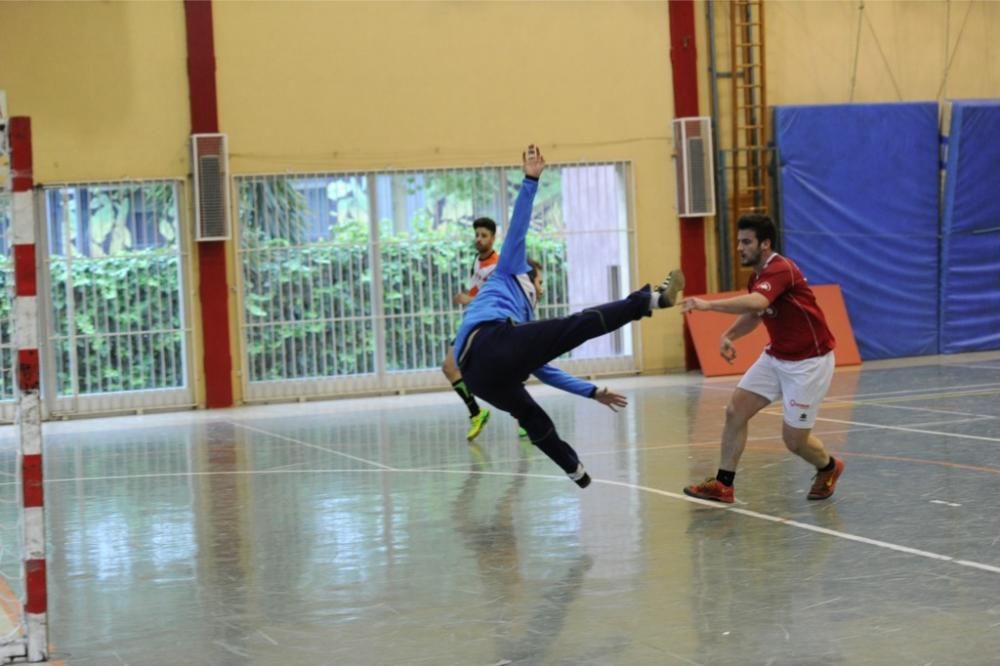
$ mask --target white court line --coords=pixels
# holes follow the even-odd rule
[[[1000,438],[930,430],[909,427],[884,425],[822,417],[817,417],[817,421],[836,423],[847,425],[862,426],[897,431],[948,437],[1000,443]],[[763,409],[761,413],[773,416],[783,416],[779,413],[775,413]]]
[[[995,420],[997,417],[986,415],[976,415],[969,418],[957,419],[951,419],[935,421],[923,422],[909,424],[907,427],[915,428],[924,428],[929,426],[955,424],[970,423],[988,420]]]
[[[630,447],[626,449],[606,449],[594,451],[586,450],[581,453],[588,458],[598,456],[615,455],[627,451],[650,451],[714,445],[720,444],[720,439],[716,438],[711,440],[646,446]],[[528,445],[532,446],[531,450],[537,454],[527,458],[513,458],[490,460],[490,464],[500,464],[513,463],[545,457],[543,453],[528,441]],[[434,464],[407,469],[440,470],[470,465],[468,461]],[[876,429],[863,427],[839,429],[813,433],[818,437],[855,432],[864,432]],[[776,434],[748,437],[748,442],[780,440],[780,433]],[[493,442],[483,442],[479,447]]]
[[[871,401],[855,400],[849,397],[827,396],[822,402],[828,409],[841,407],[842,408],[859,406],[882,407],[916,411],[972,416],[988,418],[997,418],[996,416],[947,410],[941,410],[930,408],[898,405]],[[944,392],[940,389],[928,390],[918,389],[926,392],[922,394],[907,393],[907,397],[917,399],[933,397]],[[949,393],[948,397],[966,397],[970,395],[983,395],[983,392],[968,392],[966,393]],[[1000,385],[987,385],[1000,389]],[[880,394],[868,394],[868,396],[875,396]],[[730,387],[723,390],[731,391]],[[719,389],[724,387],[710,387]],[[970,388],[968,387],[956,387],[960,388]]]
[[[974,417],[985,419],[990,419],[997,418],[996,416],[950,410],[945,410],[929,408],[877,402],[857,401],[841,400],[832,401],[835,404],[826,404],[831,401],[824,400],[822,404],[826,405],[827,409],[840,407],[844,408],[861,407],[878,407],[903,410],[945,414]]]
[[[847,400],[860,398],[881,397],[896,395],[918,395],[924,393],[934,393],[956,391],[961,391],[969,389],[984,388],[1000,388],[1000,383],[994,382],[988,383],[929,387],[891,391],[877,392],[844,396],[829,396],[828,399],[833,400],[843,399]]]
[[[237,470],[194,472],[168,472],[144,474],[133,474],[98,476],[44,478],[44,484],[53,484],[71,482],[102,481],[187,477],[202,476],[242,475],[295,474],[312,474],[349,472],[356,473],[377,473],[383,471],[398,471],[388,469],[384,470],[374,469],[340,468],[320,469],[288,469],[283,467],[263,470]],[[12,484],[0,484],[1,486]]]
[[[737,507],[728,507],[722,504],[645,486],[612,480],[594,479],[593,482],[640,490],[709,507],[718,510],[724,510],[746,516],[860,543],[935,560],[944,561],[993,573],[1000,574],[1000,567],[972,561],[959,559],[954,557],[848,533]]]
[[[912,428],[924,428],[929,426],[955,424],[960,424],[976,422],[995,419],[997,417],[981,415],[972,418],[952,419],[913,423],[905,427]],[[769,408],[759,412],[771,416],[783,416],[783,413]],[[890,428],[895,426],[876,426],[872,426],[860,427],[856,430],[861,431],[873,429]],[[813,434],[819,437],[825,436],[826,432],[814,432]],[[848,429],[840,432],[851,432],[855,429]],[[818,419],[816,420],[831,420],[831,419]]]
[[[746,516],[894,551],[951,563],[992,573],[1000,574],[1000,567],[983,563],[961,559],[950,556],[830,529],[793,520],[696,498],[681,494],[637,484],[607,479],[594,479],[593,483],[638,490],[718,510],[722,510]],[[380,470],[343,469],[345,470],[248,470],[243,471],[171,473],[106,477],[88,477],[49,479],[45,483],[72,482],[98,480],[164,477],[195,475],[205,476],[239,474],[251,475],[258,474],[290,474],[313,473],[372,473]],[[384,472],[426,474],[430,473],[533,478],[566,482],[565,475],[492,471],[429,469],[414,468],[410,469],[384,468]]]
[[[393,470],[394,468],[380,463],[345,453],[326,447],[314,444],[301,440],[240,423],[233,421],[223,421],[231,425],[286,441],[328,452],[340,456],[374,466],[386,470]]]

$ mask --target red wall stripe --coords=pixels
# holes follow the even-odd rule
[[[216,75],[214,48],[214,31],[212,13],[212,2],[208,0],[185,0],[184,5],[186,22],[189,92],[192,133],[215,133],[219,131],[217,108]]]
[[[198,242],[198,257],[200,278],[199,299],[201,304],[203,361],[206,386],[206,404],[209,408],[228,407],[233,404],[231,347],[229,333],[228,306],[229,288],[226,269],[226,244],[222,241]],[[217,105],[212,4],[211,0],[184,0],[186,25],[190,108],[192,133],[217,133],[219,129]]]
[[[200,272],[199,292],[202,312],[202,333],[206,382],[206,403],[209,408],[229,407],[233,404],[232,385],[232,366],[230,349],[225,241],[220,241],[198,242],[198,253]]]
[[[694,0],[671,0],[668,5],[671,37],[671,59],[673,79],[674,107],[675,117],[699,116],[697,55],[695,35]],[[681,218],[680,222],[681,232],[681,266],[686,278],[685,294],[705,294],[707,287],[704,223],[703,218]],[[699,367],[694,347],[689,335],[685,332],[686,368],[691,369]]]

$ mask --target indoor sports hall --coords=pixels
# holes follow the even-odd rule
[[[990,665],[1000,660],[1000,238],[1000,3],[979,1],[365,2],[290,1],[11,2],[0,7],[0,662],[78,665],[240,665],[899,664]],[[589,486],[559,465],[530,421],[521,421],[441,370],[448,356],[464,374],[484,344],[456,336],[465,315],[494,296],[514,253],[517,210],[531,206],[524,251],[540,268],[523,280],[533,320],[560,319],[614,301],[681,268],[684,299],[574,348],[552,364],[595,388],[588,399],[532,379],[526,389],[587,470]],[[788,388],[740,429],[733,417],[761,358],[784,364],[779,299],[758,310],[721,311],[756,294],[769,264],[746,248],[793,263],[837,343],[817,352],[836,366],[817,406],[794,402]],[[796,428],[817,437],[828,456],[813,466],[786,441]],[[702,478],[736,490],[731,503],[691,495]],[[740,225],[761,215],[776,223],[773,243]],[[726,470],[726,437],[747,438],[736,470]],[[827,496],[813,493],[837,461]],[[473,223],[495,220],[493,238]],[[733,333],[743,315],[756,327]]]

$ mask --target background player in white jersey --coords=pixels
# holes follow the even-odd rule
[[[491,218],[481,217],[472,222],[475,233],[475,245],[477,256],[472,266],[469,289],[453,295],[453,303],[460,305],[468,305],[476,295],[496,267],[500,255],[494,249],[496,230],[496,224]],[[470,441],[476,438],[489,419],[490,411],[480,408],[475,398],[466,386],[454,359],[453,346],[449,345],[442,367],[442,371],[465,404],[470,413],[470,427],[466,437]]]

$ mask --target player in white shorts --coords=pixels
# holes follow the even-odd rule
[[[742,265],[755,268],[749,280],[747,295],[712,301],[694,297],[681,300],[682,311],[711,310],[741,315],[720,339],[720,353],[728,362],[735,358],[734,340],[751,332],[763,321],[770,335],[770,343],[740,381],[727,407],[721,446],[720,465],[716,477],[684,488],[689,496],[729,503],[734,501],[734,481],[737,465],[746,445],[748,421],[759,411],[778,399],[782,399],[784,420],[782,438],[787,448],[817,468],[817,473],[807,498],[815,500],[831,497],[845,464],[828,454],[820,440],[811,432],[817,418],[819,407],[829,388],[833,374],[835,341],[812,292],[797,265],[772,250],[777,233],[773,221],[765,215],[745,215],[738,222],[738,243]]]

